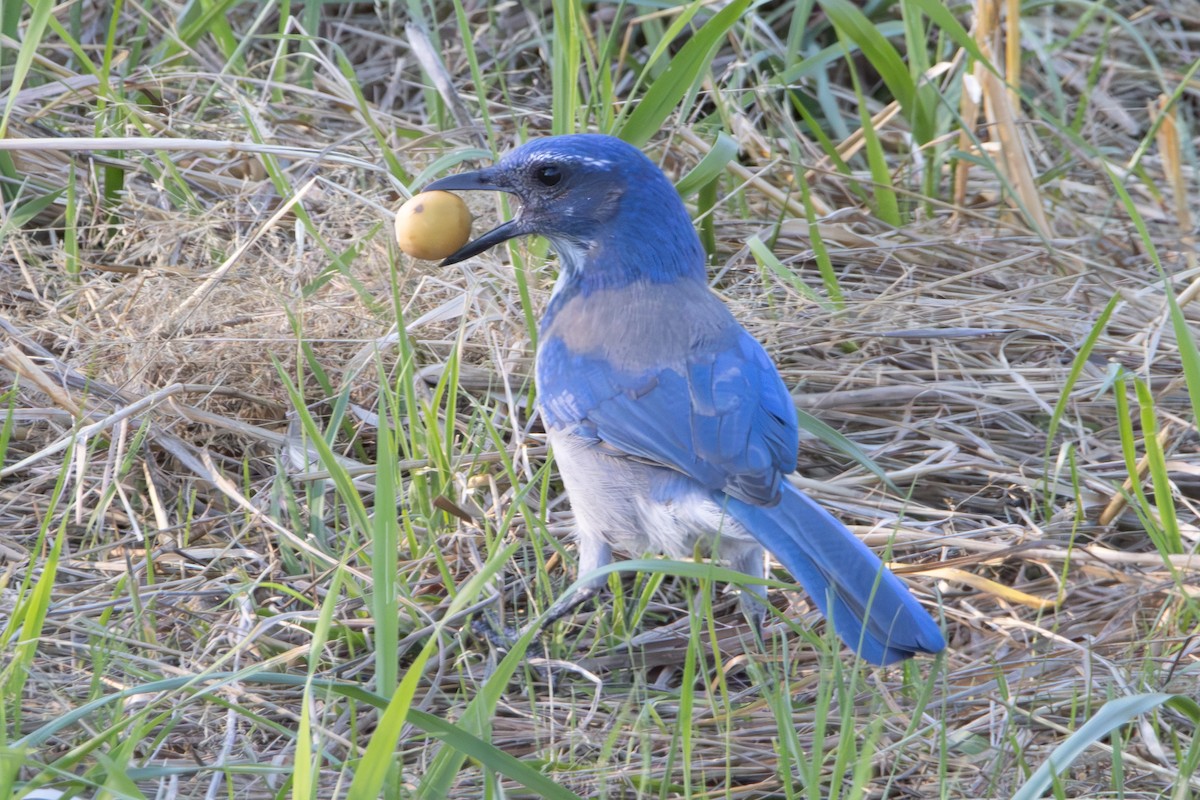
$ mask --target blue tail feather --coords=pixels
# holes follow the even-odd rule
[[[871,663],[886,664],[912,657],[916,652],[937,653],[946,647],[940,628],[899,579],[885,567],[876,555],[827,511],[785,481],[780,502],[770,507],[753,505],[733,498],[726,499],[728,513],[745,527],[801,583],[844,642]]]

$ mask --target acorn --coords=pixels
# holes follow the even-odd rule
[[[395,224],[396,239],[401,250],[412,257],[425,260],[439,260],[447,257],[461,248],[470,238],[472,216],[463,200],[453,193],[442,191],[434,191],[417,194],[403,204],[396,213]]]

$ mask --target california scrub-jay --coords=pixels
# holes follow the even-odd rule
[[[494,166],[433,181],[425,190],[493,190],[515,194],[522,205],[514,218],[462,247],[442,263],[454,264],[519,235],[546,236],[560,258],[560,274],[541,324],[536,370],[539,409],[577,520],[580,576],[611,562],[613,548],[630,555],[654,551],[676,558],[691,556],[697,543],[748,576],[765,577],[765,547],[799,580],[846,644],[871,663],[886,664],[946,647],[938,626],[897,577],[841,523],[785,479],[797,467],[798,425],[792,398],[766,352],[707,286],[704,251],[680,196],[660,169],[635,147],[609,135],[582,134],[540,138],[517,148]],[[602,576],[571,597],[561,597],[548,616],[556,619],[599,592],[607,580]],[[766,587],[753,584],[742,602],[755,621],[762,622]]]

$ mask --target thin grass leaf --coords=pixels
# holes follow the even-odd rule
[[[900,105],[908,119],[913,120],[915,88],[907,67],[898,53],[863,12],[846,0],[817,0],[840,35],[854,42],[874,68]]]
[[[861,52],[857,42],[849,41],[829,44],[801,59],[789,61],[772,81],[786,87],[806,79],[815,80],[826,73],[831,66],[846,58],[848,49],[851,56]],[[904,35],[904,26],[900,21],[882,21],[874,26],[884,40]]]
[[[1133,417],[1129,409],[1125,373],[1116,377],[1114,396],[1117,413],[1117,424],[1125,470],[1133,492],[1138,502],[1137,507],[1145,527],[1152,539],[1157,537],[1157,521],[1153,514],[1152,507],[1145,494],[1138,465],[1136,437],[1133,428]]]
[[[6,97],[3,114],[0,118],[0,138],[6,138],[8,123],[18,95],[23,86],[40,47],[47,23],[56,4],[51,0],[28,0],[31,11],[30,17],[7,83],[5,87]],[[15,2],[18,21],[22,2]],[[5,11],[3,17],[8,18],[10,11]]]
[[[709,67],[713,53],[720,41],[749,6],[749,0],[734,0],[714,16],[692,35],[671,60],[663,74],[651,85],[627,119],[618,123],[617,136],[638,147],[645,145],[662,127],[667,118],[676,110],[676,105],[702,76]]]
[[[0,244],[13,232],[19,229],[32,219],[58,201],[65,190],[60,189],[27,201],[13,209],[6,217],[0,225]]]
[[[502,750],[482,740],[467,733],[458,726],[420,710],[410,709],[408,720],[427,733],[443,741],[451,748],[522,785],[545,800],[583,800],[580,796]]]
[[[165,38],[155,61],[168,61],[188,49],[195,48],[204,36],[209,36],[221,51],[228,56],[237,51],[237,38],[230,27],[228,17],[231,10],[239,4],[241,0],[215,0],[211,3],[189,3],[183,6],[182,13],[175,23],[173,36]],[[245,73],[245,64],[237,63],[234,71],[239,74]]]
[[[495,153],[481,148],[466,148],[462,149],[455,149],[435,159],[413,178],[409,190],[413,195],[422,187],[437,176],[467,161],[481,160],[490,161],[495,157]]]
[[[473,29],[462,0],[454,0],[455,18],[459,33],[461,43],[468,61],[473,86],[477,87],[478,98],[490,97],[491,93],[488,89],[494,79],[492,75],[481,69],[478,54],[474,45]],[[487,102],[478,102],[478,113],[484,129],[486,140],[494,150],[497,145],[497,137]],[[427,24],[424,29],[430,30]]]
[[[0,427],[0,463],[8,463],[9,449],[15,423],[15,413],[16,405],[19,394],[18,388],[14,387],[0,395],[0,401],[4,406],[4,418],[3,423]]]
[[[334,48],[338,68],[352,93],[359,112],[359,118],[373,135],[377,146],[377,151],[383,158],[390,174],[402,183],[411,183],[411,176],[389,144],[391,139],[390,131],[385,131],[378,123],[370,102],[366,99],[356,75],[354,65],[340,48]]]
[[[1200,407],[1200,355],[1195,340],[1195,336],[1179,308],[1170,282],[1163,267],[1149,230],[1133,199],[1114,170],[1106,165],[1105,170],[1153,263],[1162,277],[1168,312],[1177,340],[1186,383],[1194,415]],[[1138,394],[1143,426],[1143,435],[1162,527],[1161,531],[1147,530],[1162,534],[1155,542],[1164,555],[1184,553],[1169,477],[1166,472],[1165,459],[1157,438],[1157,419],[1153,412],[1154,399],[1141,380],[1135,380],[1135,387]],[[1136,473],[1129,474],[1140,493],[1140,481]],[[1167,115],[1160,114],[1159,122]]]
[[[1139,716],[1165,705],[1189,717],[1194,724],[1200,724],[1200,706],[1193,700],[1183,695],[1159,693],[1149,693],[1120,698],[1107,703],[1076,731],[1060,744],[1055,749],[1014,796],[1012,800],[1039,800],[1057,777],[1089,748],[1102,739],[1113,729],[1129,723]],[[1193,750],[1197,747],[1194,741],[1191,746]]]
[[[1099,338],[1107,327],[1110,318],[1121,299],[1119,294],[1114,294],[1102,311],[1075,355],[1049,420],[1046,444],[1043,461],[1044,465],[1043,470],[1047,481],[1052,472],[1049,466],[1056,437],[1075,385],[1083,374],[1085,368]],[[1051,495],[1050,491],[1044,491],[1048,503]]]
[[[552,47],[552,133],[557,135],[577,133],[580,92],[578,76],[582,67],[581,27],[583,15],[579,0],[553,0],[552,9],[554,22]]]
[[[373,582],[371,604],[375,625],[375,652],[376,688],[386,696],[390,696],[398,684],[398,631],[396,622],[399,618],[397,577],[399,573],[400,530],[396,512],[402,479],[397,473],[394,454],[398,452],[394,439],[393,426],[400,428],[399,398],[387,388],[387,381],[380,368],[379,385],[385,388],[380,392],[376,471],[371,537],[371,567]]]
[[[794,272],[786,267],[762,240],[756,235],[752,235],[747,241],[747,246],[759,266],[766,269],[807,299],[820,305],[828,310],[833,310],[833,304],[827,299],[822,297],[800,280]]]
[[[1139,237],[1162,279],[1169,314],[1178,345],[1190,401],[1196,420],[1200,420],[1200,353],[1196,341],[1196,336],[1180,309],[1170,281],[1163,267],[1153,240],[1144,220],[1123,182],[1112,168],[1106,166],[1106,172],[1126,211],[1138,232]],[[1200,68],[1199,60],[1196,68]]]
[[[1159,130],[1167,117],[1166,112],[1175,107],[1185,90],[1192,85],[1193,80],[1200,69],[1200,59],[1196,59],[1176,83],[1163,108],[1164,113],[1158,115],[1153,119],[1149,128],[1143,137],[1138,147],[1125,164],[1127,170],[1133,170],[1137,167],[1156,139]],[[1122,17],[1118,22],[1126,22]],[[1150,58],[1155,59],[1152,51]],[[1106,169],[1112,171],[1105,163]],[[1153,63],[1158,67],[1156,59]],[[1157,74],[1163,74],[1156,69]]]
[[[1179,305],[1170,282],[1164,277],[1164,293],[1167,299],[1169,313],[1178,348],[1193,415],[1193,427],[1200,423],[1200,348],[1197,344],[1197,334],[1185,317]]]
[[[99,752],[95,754],[98,769],[103,772],[103,783],[94,796],[95,800],[146,800],[146,795],[141,792],[129,775],[130,762],[134,756],[134,751],[141,745],[138,739],[130,737],[122,741],[110,754]]]
[[[38,651],[56,577],[58,564],[66,534],[64,515],[63,525],[54,537],[49,551],[39,571],[39,576],[28,595],[14,608],[10,624],[20,624],[20,635],[12,647],[11,659],[0,674],[3,678],[3,698],[21,698],[33,663]],[[19,722],[19,707],[12,716],[14,722]],[[47,514],[45,519],[48,524],[52,517]]]
[[[918,9],[927,16],[938,28],[940,32],[945,34],[957,45],[965,50],[975,60],[983,64],[990,70],[995,71],[993,66],[979,48],[977,43],[971,33],[960,24],[946,5],[938,0],[905,0],[904,5]]]
[[[836,171],[845,175],[850,175],[851,171],[839,152],[837,144],[832,140],[822,127],[820,123],[795,91],[788,92],[792,108],[798,113],[805,124],[808,132],[819,144],[822,152],[831,163]],[[797,142],[792,140],[790,149],[793,154],[800,151]],[[805,179],[803,173],[798,176],[798,181],[803,187]],[[839,127],[842,127],[840,115],[837,119]]]
[[[875,199],[874,213],[890,226],[899,227],[902,223],[896,194],[892,185],[890,169],[871,116],[868,110],[869,104],[862,91],[857,69],[848,61],[847,66],[858,102],[860,125],[872,180],[871,188]]]
[[[403,728],[410,715],[412,701],[423,675],[424,665],[440,645],[440,630],[431,635],[427,644],[409,666],[381,716],[364,753],[347,795],[348,800],[375,800],[393,766],[395,748]],[[475,599],[522,543],[515,539],[508,546],[492,555],[482,569],[474,575],[459,589],[446,612],[447,617],[451,617]],[[439,762],[461,764],[466,755],[454,748],[444,748],[438,755],[422,783],[426,785]],[[460,721],[456,727],[474,737],[481,738],[476,730]],[[429,795],[422,792],[419,796],[440,797],[450,796],[446,792]],[[464,715],[466,717],[480,697],[476,697]],[[514,659],[511,667],[514,672],[518,661]],[[506,686],[507,676],[500,684]]]
[[[816,417],[801,409],[796,409],[799,428],[813,435],[821,441],[852,459],[862,467],[878,477],[889,489],[898,494],[903,494],[891,480],[883,469],[876,464],[871,457],[854,442]]]
[[[670,26],[664,31],[656,14],[647,15],[642,22],[642,34],[647,42],[654,43],[654,47],[644,62],[631,89],[628,93],[629,98],[636,97],[647,82],[652,79],[656,80],[661,77],[666,67],[660,62],[676,38],[680,36],[704,4],[703,0],[692,0],[676,13]],[[617,116],[612,129],[618,129],[631,112],[632,104],[626,104]]]
[[[698,232],[704,252],[709,263],[715,262],[717,255],[717,246],[716,227],[713,214],[718,202],[719,179],[715,179],[700,187],[697,196],[697,214],[700,220]]]
[[[679,743],[681,763],[685,765],[693,764],[694,740],[693,735],[697,665],[702,661],[701,632],[701,613],[688,614],[689,634],[686,651],[684,655],[683,672],[680,684],[677,734]],[[692,769],[683,769],[683,796],[692,798]],[[702,580],[700,593],[707,600],[710,593]]]
[[[64,213],[63,249],[64,253],[64,270],[72,282],[78,283],[81,267],[79,252],[78,220],[79,208],[78,188],[75,163],[69,165],[66,190],[67,195]],[[0,233],[0,242],[4,237]]]
[[[678,181],[676,188],[680,195],[686,199],[703,187],[712,183],[723,175],[728,164],[737,158],[739,146],[735,140],[723,131],[719,131],[710,150],[698,164]]]
[[[0,33],[12,41],[19,41],[19,32],[20,22],[25,3],[12,2],[0,5]],[[0,50],[0,65],[7,65],[11,60],[7,48]]]
[[[1176,512],[1174,495],[1166,466],[1166,459],[1158,439],[1159,428],[1154,398],[1145,382],[1135,378],[1135,390],[1139,405],[1143,444],[1155,497],[1155,504],[1161,524],[1160,536],[1155,539],[1155,545],[1163,555],[1180,554],[1184,552],[1182,537]],[[1171,567],[1169,559],[1164,559],[1167,566]]]
[[[348,800],[375,800],[380,794],[395,765],[394,751],[408,717],[413,699],[425,664],[438,646],[438,636],[434,635],[410,665],[380,717],[356,770],[347,794]]]
[[[797,178],[803,207],[808,225],[808,235],[823,283],[829,298],[829,304],[835,311],[845,308],[844,296],[832,260],[821,233],[817,213],[808,179],[803,171],[798,171]]]

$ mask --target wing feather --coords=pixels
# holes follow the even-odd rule
[[[711,490],[721,490],[741,500],[758,505],[770,505],[778,501],[781,476],[795,470],[798,435],[794,405],[776,369],[760,344],[734,322],[726,334],[690,352],[685,360],[660,368],[633,373],[621,371],[599,356],[571,353],[560,339],[543,340],[538,367],[541,410],[549,427],[580,427],[614,449],[677,470]]]

